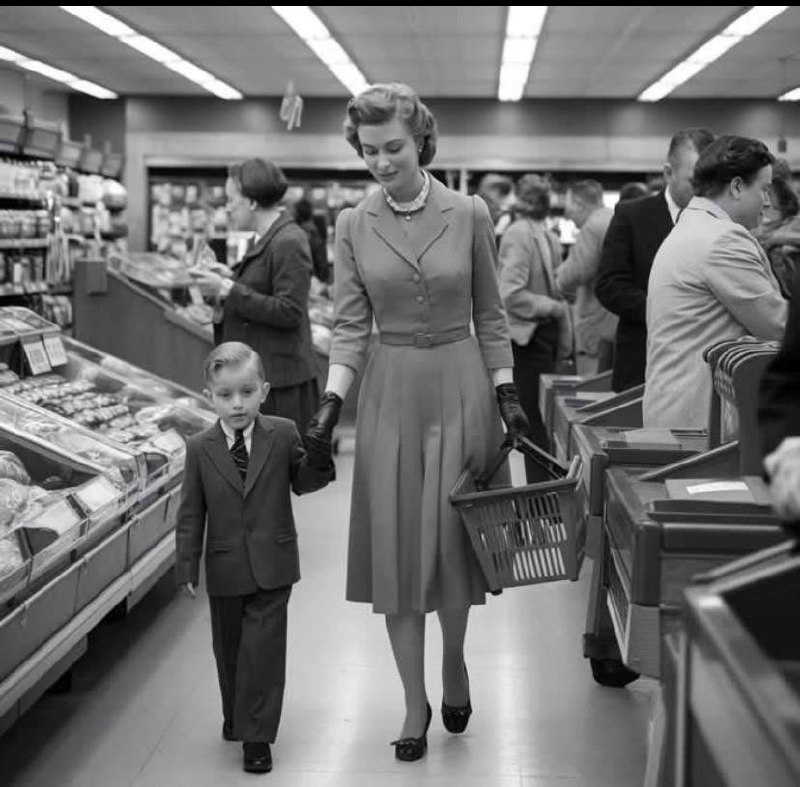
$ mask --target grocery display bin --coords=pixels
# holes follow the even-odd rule
[[[551,439],[554,454],[562,462],[567,462],[575,453],[571,438],[573,426],[579,423],[586,423],[596,426],[615,426],[637,428],[642,426],[642,404],[643,390],[641,386],[618,394],[607,392],[592,392],[566,396],[556,396],[554,405],[553,424]]]
[[[599,543],[605,497],[605,471],[610,466],[624,466],[631,469],[641,467],[643,472],[654,467],[664,466],[707,449],[707,437],[703,432],[674,430],[640,430],[618,427],[606,427],[574,424],[570,437],[571,455],[581,457],[587,505],[587,556],[593,558],[599,554]]]
[[[670,768],[677,775],[672,784],[684,787],[796,787],[800,782],[800,631],[797,601],[800,597],[800,552],[795,539],[750,556],[703,577],[686,591],[686,624],[675,691],[677,699],[674,715],[668,719],[675,743]]]
[[[539,406],[545,428],[548,435],[552,435],[554,410],[556,396],[576,396],[583,392],[611,392],[611,371],[591,376],[544,374],[540,375]]]
[[[641,674],[659,678],[661,639],[678,622],[682,591],[695,575],[777,542],[782,538],[780,523],[772,514],[768,489],[760,477],[740,478],[732,465],[738,465],[736,445],[705,454],[645,474],[614,466],[606,471],[607,492],[601,539],[601,558],[594,563],[583,655],[589,657],[595,678],[605,685],[623,685]],[[754,503],[672,499],[669,484],[696,478],[698,487],[707,481],[734,480],[744,483]]]

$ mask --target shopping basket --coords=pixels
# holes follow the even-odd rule
[[[477,479],[469,469],[463,471],[450,496],[450,501],[459,511],[490,590],[495,594],[503,588],[549,582],[565,579],[577,581],[584,556],[587,507],[582,499],[584,495],[580,457],[576,456],[567,469],[524,437],[516,438],[514,446],[546,470],[553,480],[520,487],[489,487],[492,481],[512,450],[512,445],[506,443],[486,473]]]

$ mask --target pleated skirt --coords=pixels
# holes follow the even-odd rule
[[[465,340],[428,349],[378,345],[368,363],[359,395],[347,575],[347,600],[372,604],[374,612],[386,614],[425,613],[442,609],[458,609],[484,603],[487,587],[458,512],[451,504],[448,497],[464,468],[481,473],[499,450],[504,436],[492,384],[474,337]],[[498,481],[508,481],[508,469],[504,468]]]

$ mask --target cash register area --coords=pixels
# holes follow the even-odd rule
[[[447,734],[441,722],[440,635],[433,619],[428,623],[427,684],[434,715],[426,758],[416,763],[397,763],[389,743],[398,736],[403,710],[402,694],[383,623],[368,607],[344,601],[345,570],[352,455],[344,451],[338,458],[339,478],[329,489],[295,500],[303,575],[290,601],[288,678],[283,717],[271,775],[257,777],[241,772],[241,746],[220,739],[221,714],[211,646],[208,605],[202,595],[193,601],[176,591],[168,574],[123,620],[106,621],[92,632],[87,654],[74,666],[71,691],[47,693],[0,738],[0,785],[11,787],[197,787],[263,783],[291,787],[398,787],[405,784],[457,787],[641,787],[646,776],[648,739],[658,683],[643,677],[622,689],[598,685],[581,650],[593,562],[585,561],[579,582],[567,581],[510,589],[474,609],[466,647],[474,713],[464,736]],[[511,470],[520,483],[523,471],[516,457]]]

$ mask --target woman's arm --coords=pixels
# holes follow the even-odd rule
[[[358,271],[350,235],[351,210],[343,210],[337,220],[335,239],[334,286],[335,314],[329,373],[326,389],[344,399],[366,356],[373,323],[373,313],[371,301]]]

